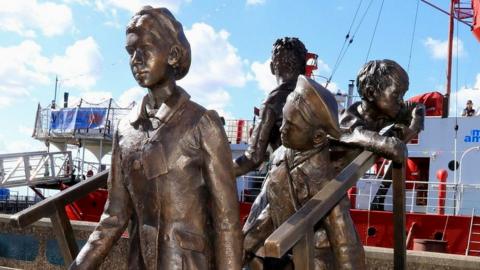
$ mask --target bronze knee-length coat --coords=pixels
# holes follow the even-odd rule
[[[71,267],[73,269],[93,269],[100,265],[102,260],[124,231],[129,222],[130,251],[128,261],[129,269],[196,270],[236,270],[241,268],[242,249],[237,196],[231,161],[231,153],[220,119],[214,111],[208,111],[199,105],[189,100],[188,94],[180,89],[174,106],[169,107],[163,104],[157,112],[149,117],[145,107],[141,106],[129,121],[121,121],[114,139],[111,170],[108,182],[109,196],[101,221]]]

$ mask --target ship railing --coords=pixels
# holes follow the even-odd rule
[[[106,164],[102,163],[101,166],[98,162],[88,161],[82,160],[81,158],[77,157],[73,160],[75,165],[75,167],[74,165],[76,175],[75,176],[76,179],[81,181],[86,179],[100,172],[110,168],[110,164]]]
[[[264,175],[258,175],[252,174],[254,175],[245,175],[237,178],[237,186],[239,201],[247,203],[253,203],[258,194],[260,193],[265,177]]]
[[[473,209],[478,205],[478,199],[480,196],[480,184],[459,184],[430,181],[411,181],[405,180],[405,185],[407,186],[406,193],[406,210],[412,213],[430,213],[453,215],[469,215]],[[380,179],[363,178],[358,181],[356,186],[357,190],[355,194],[355,208],[366,210],[381,210],[392,211],[393,196],[390,187],[392,180]]]
[[[64,181],[71,179],[73,168],[72,159],[72,155],[70,151],[54,152],[38,151],[40,152],[31,152],[4,154],[0,155],[0,187],[32,186],[38,184],[43,184],[51,182]]]
[[[5,193],[0,195],[0,213],[13,214],[23,210],[37,203],[43,199],[39,196],[18,195],[18,192],[10,191],[9,193]]]
[[[33,136],[38,139],[46,139],[54,137],[69,138],[83,138],[96,139],[111,138],[114,133],[114,129],[119,120],[128,114],[131,110],[131,108],[112,107],[112,102],[98,105],[86,104],[85,102],[81,108],[89,107],[96,108],[100,108],[102,107],[107,108],[106,113],[106,118],[104,123],[96,128],[86,128],[64,127],[60,129],[52,129],[52,108],[42,108],[39,104],[38,107]]]
[[[229,119],[225,121],[224,127],[227,135],[228,141],[232,144],[247,144],[252,131],[255,125],[255,122],[251,120]]]

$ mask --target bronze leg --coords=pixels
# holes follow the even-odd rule
[[[315,238],[315,253],[314,266],[315,264],[314,270],[324,270],[333,269],[333,255],[328,238],[327,233],[323,225],[323,219],[321,222],[322,225],[316,229],[314,238]]]
[[[325,218],[324,223],[333,253],[334,253],[335,269],[366,269],[365,262],[365,256],[363,247],[358,236],[349,212],[349,207],[350,207],[348,199],[345,196],[331,211]]]

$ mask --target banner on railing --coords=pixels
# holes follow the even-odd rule
[[[105,127],[106,118],[107,114],[107,108],[64,108],[57,110],[52,110],[51,113],[50,130],[54,132],[69,133],[73,132],[76,129],[100,129]]]

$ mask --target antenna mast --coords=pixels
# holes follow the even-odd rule
[[[449,99],[451,91],[451,85],[452,63],[453,42],[454,30],[454,25],[455,11],[454,7],[455,3],[458,0],[451,0],[450,4],[449,25],[448,47],[447,70],[447,74],[446,93],[444,96],[443,103],[443,107],[442,118],[447,118],[449,114]]]

